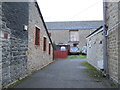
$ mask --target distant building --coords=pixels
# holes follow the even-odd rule
[[[69,21],[67,22],[46,22],[46,24],[50,34],[51,34],[51,37],[54,43],[59,44],[64,43],[62,44],[67,44],[72,46],[73,44],[77,44],[80,49],[82,49],[83,46],[87,45],[86,36],[87,36],[92,32],[97,29],[97,28],[103,24],[103,21]]]
[[[53,46],[49,35],[44,22],[42,15],[38,6],[37,2],[0,2],[0,88],[1,88],[14,82],[24,77],[32,72],[41,68],[52,62],[53,52]]]

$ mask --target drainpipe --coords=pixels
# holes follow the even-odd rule
[[[106,5],[105,1],[107,0],[103,0],[103,20],[104,18],[103,22],[104,20],[103,31],[103,58],[104,62],[103,60],[104,65],[103,63],[104,67],[104,72],[103,72],[106,77],[110,76],[109,75],[108,70],[109,72],[108,67],[108,60],[107,47],[107,31],[106,18]]]

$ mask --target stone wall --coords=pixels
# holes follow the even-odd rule
[[[23,25],[28,25],[28,14],[29,16],[28,7],[28,3],[21,3],[5,2],[7,3],[2,3],[2,27],[1,31],[2,43],[2,86],[4,86],[19,79],[21,77],[25,76],[27,71],[27,55],[26,55],[28,40],[28,32],[23,30]],[[6,38],[5,39],[5,34],[9,36]]]
[[[109,72],[110,78],[111,78],[116,82],[118,82],[118,70],[119,72],[118,68],[119,64],[118,66],[118,59],[119,61],[118,57],[119,59],[118,50],[119,45],[118,38],[118,32],[119,30],[117,25],[115,28],[108,32],[107,42],[108,50],[108,62]],[[108,28],[108,30],[118,23],[119,22],[118,15],[119,15],[118,12],[119,12],[118,7],[118,3],[116,2],[107,2],[106,5],[106,20]]]
[[[10,38],[6,39],[4,37],[4,33],[6,33],[10,35],[11,33],[10,34],[10,29],[6,28],[3,29],[3,27],[1,32],[2,46],[2,85],[5,85],[11,82],[10,77],[11,73],[10,70],[10,66],[11,62],[10,61],[11,58],[10,53],[11,55],[10,49],[11,41],[10,43]]]
[[[87,59],[89,63],[99,70],[102,69],[103,69],[103,34],[101,33],[104,33],[99,31],[96,35],[95,33],[91,35],[88,37],[87,38]]]
[[[30,6],[29,11],[29,29],[28,34],[29,32],[28,41],[29,39],[28,46],[28,70],[29,72],[34,71],[43,67],[48,64],[52,62],[53,56],[52,52],[53,54],[52,44],[51,47],[51,55],[49,55],[49,44],[50,42],[44,27],[43,23],[41,19],[41,15],[39,14],[37,9],[35,3],[30,3],[29,6]],[[37,26],[40,30],[40,45],[34,45],[34,37],[35,39],[34,35],[35,31],[34,33],[34,27]],[[46,51],[43,51],[43,44],[44,40],[43,39],[45,37],[47,38],[47,42],[46,49],[47,47]]]
[[[2,87],[2,40],[1,36],[0,37],[0,90]],[[2,19],[1,21],[2,17],[2,3],[0,1],[0,35],[1,35],[1,34],[2,29],[1,31],[2,28]]]
[[[6,86],[7,85],[22,78],[32,72],[39,69],[44,66],[52,62],[53,57],[52,50],[53,52],[52,44],[51,47],[51,55],[49,55],[48,49],[49,41],[48,36],[46,33],[45,28],[41,19],[41,15],[38,12],[38,8],[34,2],[31,3],[27,2],[5,2],[1,3],[0,3],[0,26],[1,26],[0,29],[0,87]],[[34,43],[34,26],[36,25],[41,28],[40,29],[41,34],[40,35],[40,46],[35,46]],[[43,52],[43,37],[46,37],[47,39],[47,51],[45,52]],[[26,31],[24,27],[24,26],[28,26],[28,28]],[[2,4],[2,7],[1,5]]]
[[[120,86],[120,24],[118,27],[118,78],[119,88]],[[120,1],[118,4],[118,21],[120,21]]]

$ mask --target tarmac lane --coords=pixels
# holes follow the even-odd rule
[[[109,81],[101,82],[94,82],[96,81],[85,72],[87,71],[83,70],[87,68],[87,67],[81,65],[82,62],[86,61],[86,59],[60,59],[58,60],[57,60],[51,64],[33,74],[28,78],[20,83],[20,84],[15,87],[16,88],[112,88],[110,84],[109,85]]]

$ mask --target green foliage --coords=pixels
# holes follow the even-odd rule
[[[109,84],[113,87],[114,87],[118,86],[114,83]]]
[[[77,58],[84,59],[88,56],[84,55],[80,55],[82,54],[78,55],[72,55],[68,56],[68,58],[73,59]]]
[[[107,78],[103,77],[103,76],[100,72],[95,69],[97,68],[95,68],[87,62],[82,62],[82,65],[88,67],[84,70],[86,71],[90,74],[89,75],[93,77],[93,79],[94,77],[96,82],[100,82],[105,79]]]
[[[98,69],[95,68],[86,61],[84,62],[82,62],[82,66],[86,66],[87,68],[84,70],[89,73],[89,75],[95,79],[95,82],[102,82],[103,80],[107,80],[107,78],[102,75],[103,74],[96,70]],[[109,79],[109,83],[111,87],[116,87],[117,85],[111,81]]]
[[[80,51],[80,54],[82,54],[82,51]]]
[[[72,55],[68,56],[68,58],[72,59],[79,58],[78,55]]]
[[[80,55],[80,59],[84,59],[87,58],[87,55]]]
[[[82,62],[82,66],[86,66],[88,70],[95,70],[95,68],[86,61],[87,62]]]

